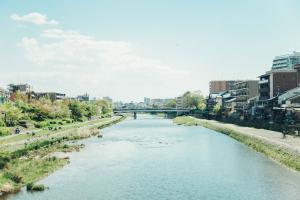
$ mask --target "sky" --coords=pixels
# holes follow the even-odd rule
[[[300,0],[294,0],[182,0],[33,0],[0,0],[0,87],[5,87],[10,83],[28,83],[33,86],[34,91],[62,92],[71,97],[88,92],[92,97],[110,96],[116,101],[142,101],[144,97],[157,98],[170,98],[178,96],[187,91],[201,90],[204,94],[208,94],[209,80],[244,79],[255,79],[269,69],[275,56],[300,50]]]

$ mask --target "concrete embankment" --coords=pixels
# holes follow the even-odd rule
[[[242,127],[232,124],[228,124],[212,120],[199,119],[191,117],[178,117],[174,119],[174,123],[181,125],[190,125],[188,126],[197,125],[202,126],[222,133],[227,135],[243,143],[248,146],[272,159],[281,164],[295,171],[300,172],[300,137],[288,136],[283,139],[282,133],[263,129],[258,129],[247,127]]]

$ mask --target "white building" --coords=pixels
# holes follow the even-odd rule
[[[288,54],[279,56],[277,56],[273,59],[272,70],[285,69],[293,69],[294,66],[298,64],[300,64],[300,52],[295,52],[295,50],[292,54]]]

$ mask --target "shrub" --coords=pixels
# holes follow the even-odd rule
[[[0,127],[0,136],[4,136],[9,135],[11,134],[10,129],[6,127]]]
[[[44,191],[45,190],[45,186],[41,184],[37,185],[33,185],[32,190],[33,191]]]
[[[10,158],[8,156],[4,155],[0,155],[0,169],[4,169],[6,165],[10,160]]]
[[[29,191],[31,191],[34,185],[31,181],[30,184],[29,182],[26,186],[26,189]]]
[[[6,125],[3,119],[0,119],[0,127],[5,127]]]
[[[24,178],[20,176],[20,175],[9,172],[5,172],[4,175],[4,177],[11,180],[16,183],[22,183],[23,179]]]
[[[35,184],[31,182],[32,183],[28,183],[26,186],[27,191],[44,191],[45,190],[45,186],[43,184],[35,185]]]
[[[50,125],[50,123],[46,121],[40,121],[42,122],[38,122],[34,124],[36,128],[42,128],[46,127]]]

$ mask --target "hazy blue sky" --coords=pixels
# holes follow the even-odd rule
[[[142,100],[143,96],[152,97],[174,97],[188,90],[201,90],[206,94],[208,90],[208,82],[212,79],[254,79],[269,69],[274,56],[291,52],[300,49],[300,0],[213,0],[207,1],[193,0],[75,0],[0,0],[0,86],[5,87],[9,83],[30,83],[36,91],[51,91],[64,92],[71,96],[87,92],[96,97],[110,96],[117,100]]]

